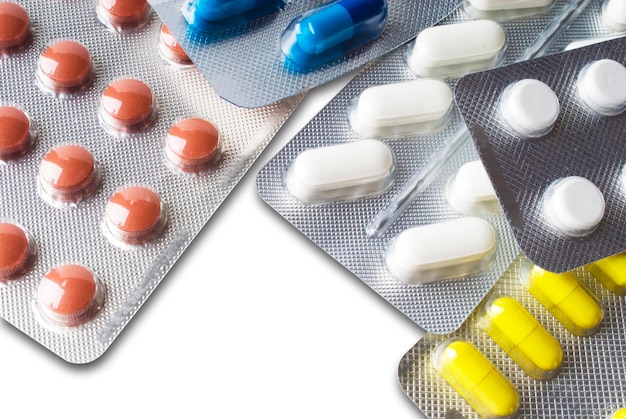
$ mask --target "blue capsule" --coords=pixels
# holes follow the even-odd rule
[[[284,5],[284,0],[192,0],[187,2],[180,8],[183,15],[187,22],[193,30],[210,33],[223,31],[235,27],[240,26],[264,16],[268,15],[277,11]]]
[[[377,38],[381,35],[385,28],[387,20],[387,5],[386,0],[334,0],[304,14],[292,21],[283,34],[281,40],[281,48],[288,61],[297,67],[308,68],[316,67],[339,58]]]

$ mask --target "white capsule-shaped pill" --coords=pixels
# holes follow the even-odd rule
[[[293,162],[288,170],[286,178],[286,185],[291,194],[298,199],[307,203],[317,203],[344,200],[351,200],[361,197],[377,195],[381,193],[390,186],[393,180],[394,166],[393,154],[386,144],[377,140],[368,139],[307,150],[301,153]]]
[[[554,227],[566,236],[581,237],[591,234],[599,225],[604,215],[605,205],[603,194],[597,186],[587,179],[579,176],[573,176],[559,179],[551,184],[547,189],[544,195],[544,207],[547,218]]]
[[[549,6],[554,0],[467,0],[470,5],[480,10],[486,11],[507,10],[517,9],[540,8]]]
[[[578,80],[578,89],[581,98],[590,109],[600,114],[609,116],[621,114],[626,108],[626,67],[620,63],[616,61],[608,59],[602,59],[586,65],[580,72]]]
[[[388,137],[412,134],[421,134],[433,131],[442,127],[449,118],[450,111],[453,101],[453,95],[449,86],[442,81],[431,79],[418,79],[413,81],[376,86],[365,89],[350,106],[349,117],[352,128],[356,133],[363,137]]]
[[[494,66],[501,60],[506,44],[506,36],[501,26],[492,20],[476,20],[474,21],[432,27],[421,31],[412,45],[407,57],[408,66],[417,74],[424,77],[456,75],[489,68]]]
[[[510,85],[505,89],[502,95],[500,105],[502,115],[507,125],[520,136],[527,138],[537,138],[546,135],[553,127],[558,117],[560,110],[559,100],[556,95],[548,85],[538,80],[532,79],[524,79]]]
[[[484,166],[480,160],[477,160],[466,163],[460,167],[456,174],[450,178],[445,188],[446,199],[452,208],[461,213],[468,215],[477,215],[493,213],[498,213],[502,211],[500,206],[493,186]]]
[[[490,265],[493,260],[497,246],[497,236],[494,228],[490,223],[480,218],[472,217],[467,217],[439,223],[421,226],[406,230],[397,236],[392,242],[387,251],[386,258],[387,267],[393,276],[402,281],[411,284],[423,284],[451,278],[459,278],[485,271]]]
[[[626,31],[626,0],[606,0],[603,5],[602,12],[602,16],[606,24],[613,30],[619,32]]]

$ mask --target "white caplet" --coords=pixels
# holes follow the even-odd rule
[[[514,9],[537,8],[545,7],[551,4],[554,0],[468,0],[469,4],[478,9],[485,11],[508,10]]]
[[[606,0],[603,6],[602,11],[602,15],[605,22],[612,30],[620,32],[622,31],[626,31],[626,0]]]
[[[488,268],[492,261],[497,247],[497,236],[492,224],[480,218],[468,217],[439,223],[421,226],[406,230],[396,237],[388,249],[386,256],[386,264],[392,275],[401,281],[412,284],[422,284],[446,279],[459,278],[482,272]]]
[[[394,163],[393,154],[386,144],[380,141],[368,139],[307,150],[301,153],[293,162],[288,170],[286,178],[286,185],[291,194],[302,201],[309,203],[316,203],[341,200],[348,200],[380,194],[392,183]]]
[[[620,63],[616,61],[608,59],[602,59],[589,64],[582,69],[579,75],[578,82],[578,87],[580,96],[587,106],[599,114],[610,116],[622,113],[626,108],[626,67]]]
[[[484,166],[480,160],[477,160],[466,163],[460,167],[456,174],[448,181],[446,188],[446,199],[452,208],[461,213],[468,215],[478,215],[492,213],[500,213],[502,210],[500,206],[493,186]]]
[[[501,111],[505,121],[510,128],[522,137],[531,138],[536,138],[547,134],[553,127],[559,115],[560,109],[559,101],[557,97],[550,87],[541,81],[533,79],[524,79],[508,86],[504,91],[501,98]]]
[[[595,230],[603,218],[605,209],[605,203],[603,195],[597,186],[587,179],[579,176],[573,176],[559,179],[551,184],[546,191],[544,197],[544,205],[547,218],[556,229],[567,236],[576,237],[587,236]]]

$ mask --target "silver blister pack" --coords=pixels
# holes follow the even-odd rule
[[[626,39],[622,38],[571,51],[469,76],[461,80],[457,86],[456,99],[500,199],[521,249],[533,262],[550,271],[563,272],[622,251],[626,248],[626,227],[623,222],[626,211],[626,187],[622,179],[626,153],[622,139],[626,130],[626,71],[624,67]],[[517,110],[517,96],[502,96],[505,89],[523,89],[529,82],[541,88],[522,102],[535,100],[542,91],[556,98],[558,105],[551,111],[536,107],[541,112],[540,119],[552,114],[557,118],[552,129],[536,138],[527,138],[519,134],[524,128],[511,129],[517,120],[525,124],[523,109]],[[603,105],[603,98],[618,97],[617,103]],[[604,90],[596,88],[598,80],[607,82]],[[527,121],[533,123],[539,120],[532,116]],[[605,109],[614,115],[599,114]],[[598,74],[598,65],[604,69]],[[540,99],[545,106],[549,101]]]
[[[238,108],[220,98],[196,68],[181,69],[164,62],[158,48],[161,23],[156,14],[150,11],[145,26],[130,33],[121,34],[104,26],[97,17],[95,2],[20,1],[30,16],[33,43],[26,49],[0,60],[0,100],[24,110],[32,122],[37,141],[27,154],[0,166],[0,218],[22,227],[28,233],[30,254],[37,250],[33,266],[25,272],[9,272],[3,258],[1,273],[14,275],[0,290],[2,317],[60,357],[72,363],[87,363],[100,356],[127,324],[262,151],[302,98],[295,97],[258,109]],[[102,96],[109,83],[126,78],[138,79],[148,85],[154,96],[156,121],[142,131],[117,137],[103,128],[98,116]],[[222,158],[201,174],[182,173],[166,162],[166,136],[174,124],[191,117],[209,120],[219,131]],[[142,214],[137,225],[127,224],[129,234],[120,238],[130,244],[118,246],[106,238],[105,208],[122,187],[149,187],[162,200],[156,233],[162,233],[149,243],[138,245],[139,237],[129,233],[141,231]],[[43,198],[46,193],[40,172],[53,173],[48,180],[60,188],[66,179],[48,152],[66,145],[83,147],[92,153],[99,175],[94,192],[66,205],[52,205]],[[43,92],[34,80],[39,65],[58,88],[64,80],[72,78],[72,66],[60,73],[38,61],[40,55],[54,40],[71,40],[81,43],[90,53],[95,80],[84,91],[67,98]],[[48,281],[43,311],[40,283],[64,264],[77,264],[86,267],[65,283]],[[95,291],[83,288],[76,296],[63,299],[63,289],[71,291],[72,279],[90,271],[98,279]],[[92,313],[75,313],[91,318],[70,318],[82,303],[81,294],[89,291],[98,296]],[[113,107],[134,126],[133,107],[127,108],[121,92],[117,104],[113,95]],[[3,245],[3,252],[13,250]]]
[[[625,332],[626,299],[609,291],[586,269],[582,268],[572,272],[578,282],[599,299],[604,315],[599,330],[589,336],[578,336],[568,331],[520,282],[530,261],[521,254],[506,272],[476,311],[456,333],[444,336],[427,334],[402,357],[398,371],[401,387],[407,395],[428,418],[446,418],[453,417],[476,418],[481,417],[451,386],[434,368],[437,347],[452,339],[468,342],[477,348],[516,389],[519,399],[519,408],[516,415],[520,417],[547,418],[612,418],[613,413],[626,406],[626,384],[623,375],[626,364],[624,336]],[[479,326],[486,304],[494,298],[512,297],[540,323],[560,344],[562,351],[562,361],[560,369],[554,377],[541,380],[531,378]],[[542,351],[541,346],[535,346],[535,350]],[[579,307],[578,312],[584,312],[584,307]],[[623,270],[619,281],[623,281]]]
[[[304,13],[327,2],[320,0],[295,0],[287,2],[281,10],[261,19],[217,35],[188,30],[188,25],[180,10],[189,1],[185,0],[150,0],[154,7],[198,67],[216,90],[219,95],[231,102],[244,107],[262,106],[299,93],[332,80],[378,58],[408,41],[421,30],[434,24],[444,17],[459,4],[460,0],[417,1],[409,0],[388,0],[387,26],[379,38],[327,64],[312,68],[308,71],[295,71],[286,64],[280,43],[281,35],[293,20]]]

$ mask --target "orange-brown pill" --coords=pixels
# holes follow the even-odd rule
[[[145,187],[133,186],[118,190],[110,199],[105,208],[105,224],[109,234],[109,238],[116,244],[129,245],[142,245],[155,239],[164,232],[167,222],[167,212],[165,206],[157,193]]]
[[[193,65],[191,60],[182,47],[177,41],[165,24],[162,24],[161,27],[158,46],[160,54],[165,60],[174,65],[181,66],[188,66]]]
[[[34,135],[29,117],[20,109],[10,106],[0,106],[0,161],[7,161],[16,159],[23,156],[30,151],[34,142]]]
[[[38,307],[44,318],[53,324],[64,326],[78,326],[90,320],[101,310],[104,300],[104,288],[97,276],[88,269],[80,265],[68,264],[51,269],[41,280],[38,287],[37,297]]]
[[[88,88],[93,80],[94,76],[90,54],[86,47],[79,43],[74,41],[64,40],[49,45],[41,54],[38,61],[36,77],[39,87],[43,90],[61,97],[71,96]]]
[[[147,0],[98,0],[97,9],[97,15],[102,23],[120,33],[130,32],[145,26],[150,18],[151,9]]]
[[[8,56],[25,48],[29,45],[32,38],[28,13],[22,6],[11,2],[2,2],[0,5],[0,55]]]
[[[83,147],[75,145],[64,145],[56,148],[48,152],[44,157],[39,168],[39,185],[44,199],[53,204],[60,203],[78,203],[94,193],[100,183],[100,172],[98,166],[91,153]]]
[[[99,116],[104,127],[112,134],[119,137],[127,135],[141,132],[153,123],[156,117],[156,111],[152,91],[145,83],[135,79],[123,79],[114,82],[107,86],[102,95],[101,99]]]
[[[15,224],[7,222],[0,222],[0,281],[5,282],[16,279],[26,273],[32,267],[35,258],[36,250],[33,240],[21,227]]]
[[[189,118],[176,123],[170,130],[166,139],[165,156],[168,163],[176,169],[186,172],[198,173],[206,170],[210,167],[220,158],[221,152],[221,145],[219,132],[214,125],[209,122],[199,118]]]

